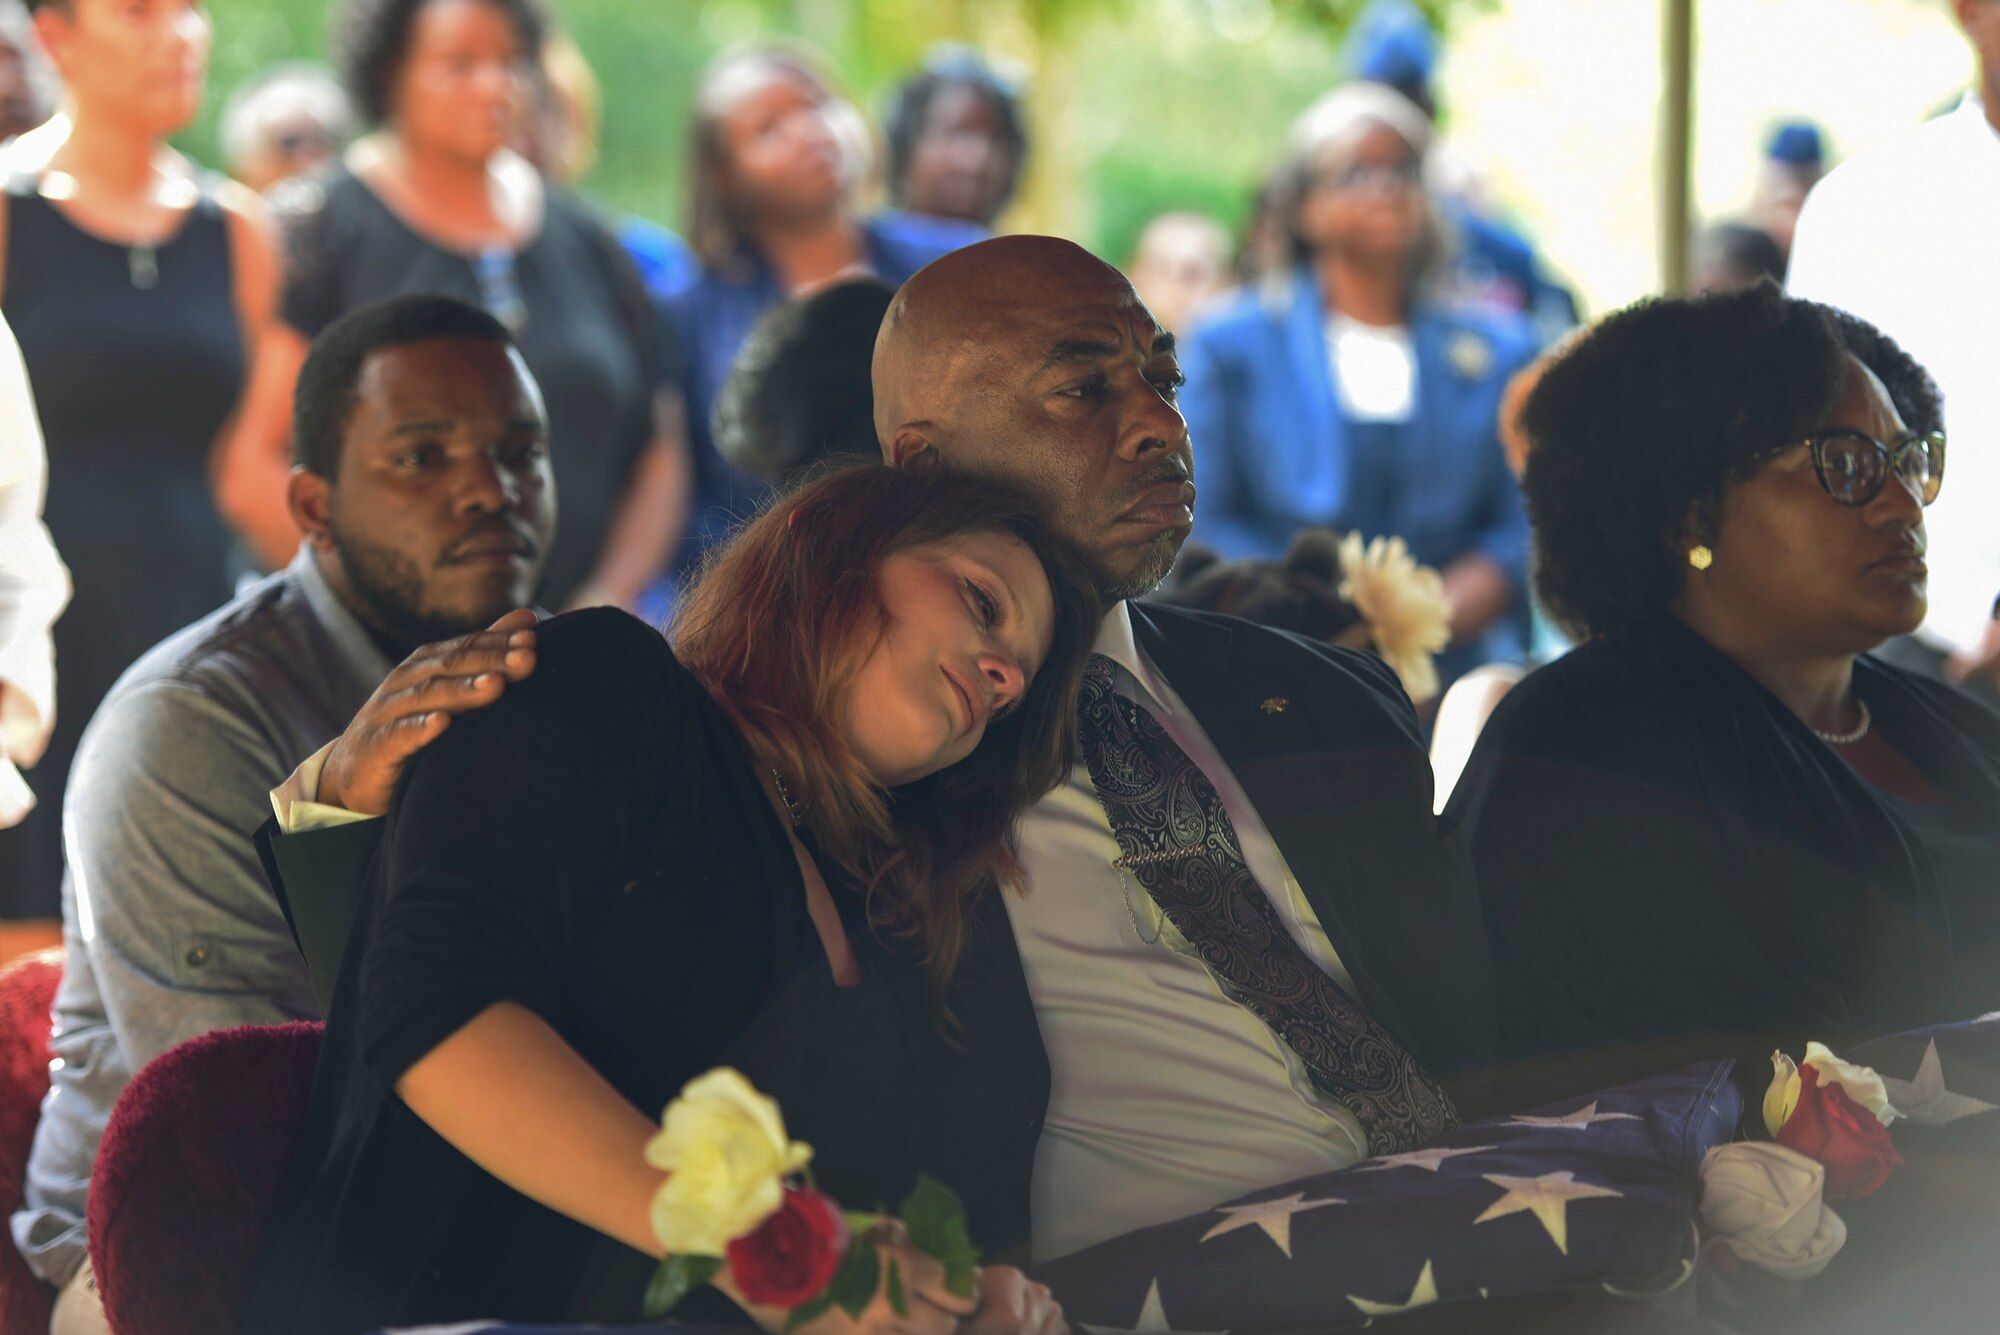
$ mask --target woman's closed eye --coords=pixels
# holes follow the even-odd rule
[[[971,577],[964,577],[964,584],[972,597],[981,629],[993,630],[1002,622],[1003,614],[999,602],[987,588]]]

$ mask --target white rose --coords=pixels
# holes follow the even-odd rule
[[[781,1206],[784,1177],[802,1170],[813,1155],[810,1146],[788,1140],[778,1104],[755,1089],[738,1071],[720,1067],[690,1082],[663,1115],[663,1130],[645,1146],[646,1162],[670,1173],[652,1202],[651,1223],[656,1236],[670,1253],[714,1257],[724,1256],[729,1242],[750,1233]]]
[[[1804,1064],[1815,1069],[1820,1087],[1839,1086],[1854,1103],[1869,1110],[1885,1128],[1901,1115],[1891,1105],[1883,1079],[1871,1068],[1843,1060],[1821,1043],[1808,1042]],[[1795,1109],[1800,1095],[1802,1081],[1797,1064],[1781,1052],[1772,1053],[1774,1077],[1765,1097],[1763,1111],[1767,1131],[1775,1137]]]
[[[1342,579],[1336,593],[1361,613],[1380,656],[1396,672],[1413,701],[1421,702],[1436,695],[1439,683],[1431,657],[1448,645],[1450,608],[1438,571],[1417,564],[1402,537],[1376,538],[1365,544],[1359,532],[1348,532],[1338,548]]]

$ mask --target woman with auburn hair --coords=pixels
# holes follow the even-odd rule
[[[660,1111],[690,1077],[727,1062],[780,1101],[825,1190],[857,1206],[901,1198],[965,1111],[921,1092],[923,1038],[951,1024],[941,1002],[975,903],[1014,875],[1015,820],[1071,767],[1074,699],[1097,616],[1094,582],[1023,492],[955,472],[901,472],[871,463],[830,474],[783,499],[713,557],[684,604],[672,646],[630,616],[604,609],[558,618],[540,630],[538,672],[488,711],[461,720],[411,766],[388,814],[372,887],[340,973],[305,1131],[253,1281],[244,1330],[339,1335],[393,1325],[497,1316],[512,1320],[633,1320],[657,1257],[648,1206],[663,1177],[641,1155]],[[949,1295],[934,1261],[885,1242],[904,1276],[910,1315],[897,1318],[882,1295],[856,1322],[837,1309],[801,1329],[944,1335],[975,1306]],[[1062,1332],[1060,1312],[1011,1269],[985,1271],[983,1332]],[[961,1098],[994,1101],[1022,1077],[1001,1061]],[[977,1238],[985,1184],[959,1181]],[[776,1331],[785,1315],[752,1308],[750,1317]]]

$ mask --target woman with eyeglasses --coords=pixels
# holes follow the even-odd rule
[[[559,507],[557,535],[546,564],[541,600],[554,608],[605,602],[629,607],[664,564],[685,518],[689,477],[668,335],[616,238],[583,204],[551,185],[510,147],[534,106],[534,78],[547,22],[540,0],[342,0],[335,13],[335,56],[361,119],[374,127],[328,174],[288,183],[272,197],[287,255],[278,319],[260,359],[243,424],[222,477],[222,499],[229,516],[271,564],[288,559],[298,540],[285,503],[290,392],[311,339],[347,310],[396,295],[427,290],[480,304],[509,326],[547,400]]]
[[[1452,610],[1452,643],[1437,665],[1444,684],[1482,661],[1523,659],[1527,650],[1526,520],[1497,436],[1497,405],[1506,382],[1533,357],[1536,342],[1526,321],[1516,313],[1445,300],[1446,243],[1421,177],[1431,123],[1409,100],[1381,85],[1357,83],[1337,88],[1299,118],[1273,204],[1289,231],[1292,262],[1222,302],[1188,336],[1181,361],[1188,380],[1179,403],[1201,455],[1201,498],[1194,538],[1232,558],[1277,559],[1297,532],[1313,527],[1406,538],[1416,559],[1441,571]]]
[[[1517,685],[1492,716],[1448,808],[1470,840],[1501,984],[1503,1034],[1528,1096],[1583,1091],[1702,1057],[1736,1056],[1753,1073],[1772,1052],[1974,1016],[2000,1003],[2000,716],[1948,686],[1872,659],[1869,650],[1917,626],[1927,610],[1924,511],[1946,478],[1940,395],[1926,371],[1873,327],[1828,307],[1785,297],[1769,282],[1724,296],[1645,302],[1612,316],[1556,358],[1525,405],[1526,488],[1541,599],[1581,646]]]

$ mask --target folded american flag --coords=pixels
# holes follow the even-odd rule
[[[1899,1033],[1867,1042],[1840,1056],[1873,1067],[1884,1079],[1891,1103],[1900,1115],[1919,1125],[1944,1126],[1967,1117],[2000,1109],[2000,1011],[1974,1020]]]
[[[1704,1063],[1535,1111],[1464,1125],[1421,1151],[1385,1157],[1258,1192],[1186,1219],[1138,1230],[1039,1267],[1073,1324],[1099,1334],[1339,1330],[1422,1306],[1569,1289],[1598,1289],[1644,1297],[1675,1287],[1693,1271],[1702,1159],[1709,1148],[1735,1137],[1742,1097],[1727,1079],[1731,1062]]]

